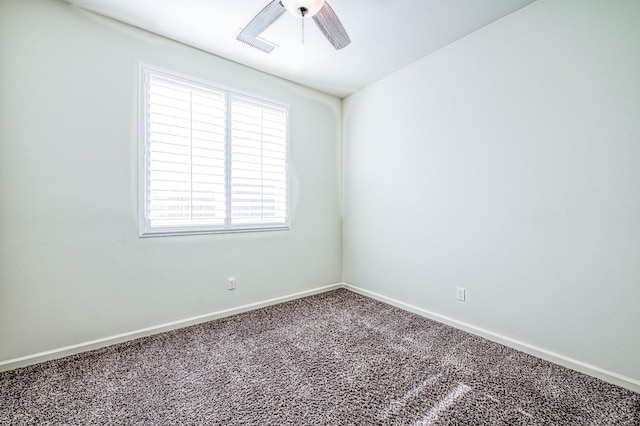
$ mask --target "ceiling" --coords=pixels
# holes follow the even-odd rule
[[[66,0],[81,7],[265,72],[341,97],[345,97],[411,63],[533,2],[535,0],[329,0],[330,4],[340,19],[352,41],[350,45],[338,51],[327,41],[311,19],[305,20],[305,36],[302,44],[301,19],[286,13],[260,36],[279,47],[268,54],[235,40],[236,35],[270,0]]]

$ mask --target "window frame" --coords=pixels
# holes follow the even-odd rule
[[[235,233],[291,230],[292,183],[290,166],[291,162],[291,106],[288,104],[177,72],[140,62],[139,66],[138,149],[138,161],[139,237],[149,237]],[[162,78],[174,80],[180,84],[218,92],[224,92],[226,104],[226,117],[225,152],[226,156],[225,177],[225,195],[227,207],[227,213],[224,225],[206,224],[201,225],[185,224],[174,226],[151,227],[147,216],[148,186],[150,182],[149,176],[149,137],[151,133],[147,131],[149,111],[147,101],[150,89],[150,74],[155,74]],[[231,183],[232,147],[231,126],[231,99],[235,96],[264,104],[268,107],[282,108],[286,111],[285,150],[286,217],[284,223],[256,223],[232,225],[232,208]]]

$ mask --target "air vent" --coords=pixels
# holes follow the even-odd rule
[[[240,41],[248,45],[267,53],[269,53],[274,50],[274,48],[278,46],[270,42],[259,37],[252,37],[248,35],[241,30],[239,34],[237,35],[236,40]]]

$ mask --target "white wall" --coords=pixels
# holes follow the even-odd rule
[[[133,28],[84,12],[58,0],[1,0],[0,11],[0,362],[46,351],[320,287],[341,282],[341,99],[328,96]],[[291,104],[292,112],[293,221],[292,231],[138,239],[137,140],[138,60]],[[226,291],[226,279],[237,276],[238,290]]]
[[[633,0],[541,0],[439,51],[346,99],[344,106],[345,176],[344,281],[360,288],[502,336],[613,373],[640,384],[640,2]],[[462,304],[454,299],[457,285],[468,289],[468,301]]]

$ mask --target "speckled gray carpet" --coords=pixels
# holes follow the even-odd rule
[[[0,425],[52,424],[87,425],[110,424],[153,424],[244,425],[285,424],[308,425],[384,424],[401,425],[640,425],[640,395],[345,290],[338,290],[310,297],[17,370],[0,373]]]

